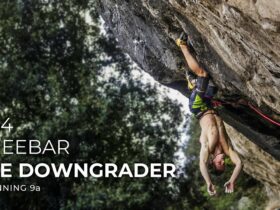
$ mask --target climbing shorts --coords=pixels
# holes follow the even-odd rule
[[[195,115],[197,119],[200,119],[207,110],[212,109],[211,102],[211,98],[207,97],[205,94],[207,87],[208,87],[209,77],[198,77],[197,79],[197,83],[196,87],[192,92],[189,99],[189,108],[191,112]]]

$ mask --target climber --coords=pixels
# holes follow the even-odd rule
[[[181,49],[189,67],[194,72],[187,75],[188,84],[188,88],[192,91],[189,100],[190,111],[194,114],[199,121],[201,127],[200,144],[201,142],[200,157],[200,161],[199,165],[201,173],[207,185],[207,191],[211,196],[216,194],[215,186],[213,184],[210,177],[207,166],[212,166],[216,174],[218,175],[224,172],[225,168],[225,155],[229,156],[235,167],[229,180],[224,185],[226,193],[232,193],[234,190],[234,185],[242,167],[241,161],[238,155],[229,143],[229,138],[226,132],[223,122],[211,105],[211,99],[206,94],[209,81],[209,74],[199,65],[197,61],[192,55],[189,50],[190,46],[188,42],[188,36],[184,32],[176,41],[176,43]]]

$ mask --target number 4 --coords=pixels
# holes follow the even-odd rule
[[[13,127],[12,126],[9,122],[8,126],[7,124],[10,119],[11,118],[7,118],[7,120],[2,124],[1,128],[4,129],[8,129],[9,133]]]

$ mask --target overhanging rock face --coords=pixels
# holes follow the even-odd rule
[[[183,57],[174,42],[183,30],[190,35],[198,59],[203,67],[209,72],[219,89],[219,95],[223,98],[243,98],[259,107],[265,113],[280,121],[280,0],[230,0],[226,1],[218,0],[209,1],[189,0],[104,0],[100,1],[100,13],[117,38],[123,48],[141,68],[152,75],[155,79],[164,84],[172,83],[177,89],[184,88],[179,81],[184,80],[184,70],[180,67],[184,66]],[[271,155],[272,163],[279,164],[280,156],[280,128],[266,121],[245,105],[238,108],[228,107],[221,113],[224,119],[239,132]],[[246,147],[246,143],[239,143],[239,147]],[[257,154],[251,154],[257,159],[262,158]],[[279,182],[280,176],[274,178]],[[259,180],[263,181],[262,177],[258,176]],[[276,187],[268,184],[271,188]]]
[[[232,140],[233,147],[240,155],[244,165],[243,170],[250,175],[256,179],[261,181],[264,185],[268,194],[269,198],[274,200],[280,198],[280,181],[279,177],[280,171],[280,162],[273,159],[270,155],[248,140],[245,136],[238,132],[232,127],[226,124],[226,129]],[[258,158],[254,158],[257,156],[251,154],[258,154]]]

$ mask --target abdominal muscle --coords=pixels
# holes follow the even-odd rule
[[[200,122],[201,130],[201,141],[206,141],[208,146],[209,152],[212,153],[214,152],[219,143],[219,134],[215,117],[214,114],[216,113],[212,110],[209,110],[204,113],[199,122]]]

